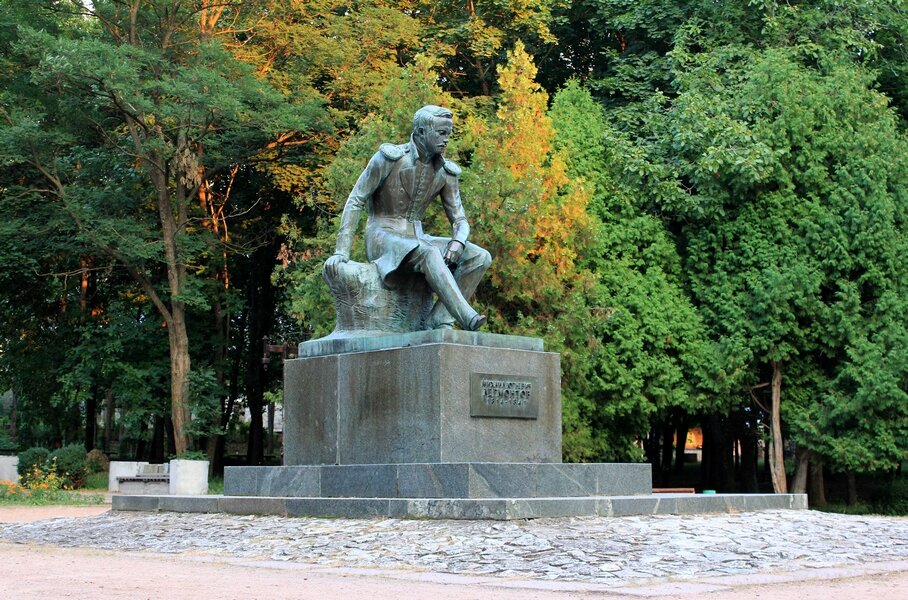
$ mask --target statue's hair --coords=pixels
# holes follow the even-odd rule
[[[433,105],[426,105],[421,108],[414,114],[413,121],[413,128],[414,132],[422,127],[432,126],[435,118],[440,118],[453,119],[453,114],[449,109]]]

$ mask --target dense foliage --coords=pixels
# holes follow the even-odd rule
[[[683,440],[694,425],[704,431],[701,482],[705,487],[757,489],[759,448],[765,448],[772,488],[789,489],[784,459],[797,458],[794,487],[822,486],[821,473],[875,474],[897,470],[908,454],[908,106],[908,18],[900,1],[552,0],[469,2],[297,0],[38,0],[28,3],[0,0],[0,387],[13,401],[0,405],[0,424],[19,446],[76,444],[154,459],[203,448],[218,467],[244,408],[252,413],[251,425],[239,425],[247,462],[260,463],[268,450],[263,414],[279,395],[279,361],[261,364],[261,338],[292,342],[331,331],[334,310],[318,272],[333,248],[336,216],[365,161],[382,141],[405,141],[414,109],[429,102],[454,109],[456,134],[447,155],[464,167],[462,191],[476,241],[493,252],[496,261],[476,296],[494,332],[542,336],[562,356],[565,459],[573,460],[651,460],[659,482],[684,476]]]

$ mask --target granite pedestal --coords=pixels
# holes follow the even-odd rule
[[[477,462],[561,462],[560,356],[542,351],[541,339],[439,330],[407,335],[309,342],[300,346],[300,358],[284,362],[284,465],[332,465]]]

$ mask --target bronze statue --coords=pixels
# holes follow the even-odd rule
[[[338,234],[335,253],[326,261],[324,271],[338,306],[338,328],[386,328],[404,330],[452,328],[456,320],[465,330],[476,331],[487,319],[471,307],[468,301],[491,262],[490,253],[467,240],[470,231],[459,193],[459,167],[443,157],[453,127],[453,115],[448,109],[429,105],[415,112],[410,143],[399,145],[383,144],[370,160],[346,201]],[[377,285],[369,285],[362,269],[354,270],[349,262],[353,237],[364,208],[367,214],[365,241],[367,257],[376,270],[383,288],[414,286],[412,274],[420,274],[437,298],[428,314],[412,315],[420,303],[405,299],[410,290],[403,290],[404,300],[374,301]],[[430,236],[423,231],[421,220],[429,204],[439,195],[453,233],[450,238]],[[369,306],[351,308],[355,311],[370,313],[362,317],[372,325],[342,324],[342,309],[350,309],[349,303],[365,303]],[[349,287],[350,282],[370,289],[351,295],[340,288]],[[386,326],[385,315],[391,315],[392,326]]]

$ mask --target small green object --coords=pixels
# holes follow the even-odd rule
[[[702,494],[709,495],[715,495],[717,491],[713,490],[704,490],[703,489]]]

